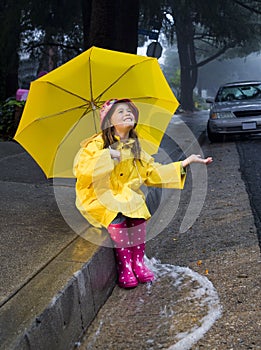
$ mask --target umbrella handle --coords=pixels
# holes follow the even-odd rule
[[[109,148],[111,157],[113,160],[117,160],[120,161],[120,156],[121,156],[119,151],[112,149],[110,145],[108,148]]]

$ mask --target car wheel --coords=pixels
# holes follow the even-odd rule
[[[211,143],[212,142],[219,142],[223,140],[223,136],[219,134],[211,132],[209,126],[209,122],[207,125],[207,131],[208,137]]]

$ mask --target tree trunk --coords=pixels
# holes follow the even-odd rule
[[[15,96],[16,91],[18,87],[18,74],[19,58],[17,53],[20,43],[20,20],[21,10],[15,1],[2,1],[0,8],[1,12],[0,13],[1,28],[0,37],[0,72],[1,82],[0,95],[0,99],[3,100],[11,96]],[[8,31],[9,35],[5,35],[6,31]]]
[[[89,41],[90,25],[91,21],[92,5],[92,0],[81,0],[82,15],[83,27],[83,40],[84,50],[86,50],[91,46]]]
[[[137,49],[138,33],[139,4],[139,0],[92,0],[91,5],[89,0],[82,0],[82,7],[84,11],[83,18],[85,29],[85,42],[86,48],[94,46],[114,50],[132,53],[136,53]],[[87,33],[88,29],[86,22],[89,18],[90,15],[91,21],[90,19],[89,33]]]
[[[89,37],[89,46],[95,46],[100,47],[106,49],[115,49],[114,43],[115,39],[115,23],[117,18],[116,13],[116,5],[117,1],[105,0],[92,0],[91,17]]]
[[[117,0],[118,8],[116,13],[117,19],[115,25],[115,48],[119,51],[127,52],[136,54],[137,50],[138,42],[138,30],[139,8],[139,0]]]
[[[194,45],[194,33],[193,24],[190,17],[182,11],[176,13],[176,27],[177,45],[179,54],[181,74],[181,89],[180,102],[182,109],[189,111],[194,111],[193,91],[197,81],[197,70],[195,54]]]

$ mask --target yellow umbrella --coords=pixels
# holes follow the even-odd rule
[[[73,160],[79,148],[80,141],[100,131],[99,109],[106,100],[113,98],[129,98],[136,104],[140,112],[139,124],[137,128],[143,146],[151,154],[156,153],[167,126],[177,107],[178,103],[167,82],[160,68],[157,59],[93,47],[49,73],[31,83],[28,97],[21,120],[16,133],[14,139],[21,144],[40,166],[47,177],[73,177],[72,170]]]

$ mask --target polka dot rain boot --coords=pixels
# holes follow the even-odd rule
[[[125,221],[118,224],[109,224],[108,231],[114,244],[114,248],[115,254],[118,273],[118,283],[119,287],[124,288],[133,288],[138,285],[138,281],[133,272],[132,267],[132,252],[129,246],[130,242],[129,243],[128,229]]]
[[[142,219],[133,219],[128,222],[129,230],[130,241],[132,253],[132,267],[133,271],[137,278],[140,283],[150,282],[154,280],[154,275],[152,271],[148,269],[144,262],[145,247],[146,233],[146,221]]]

